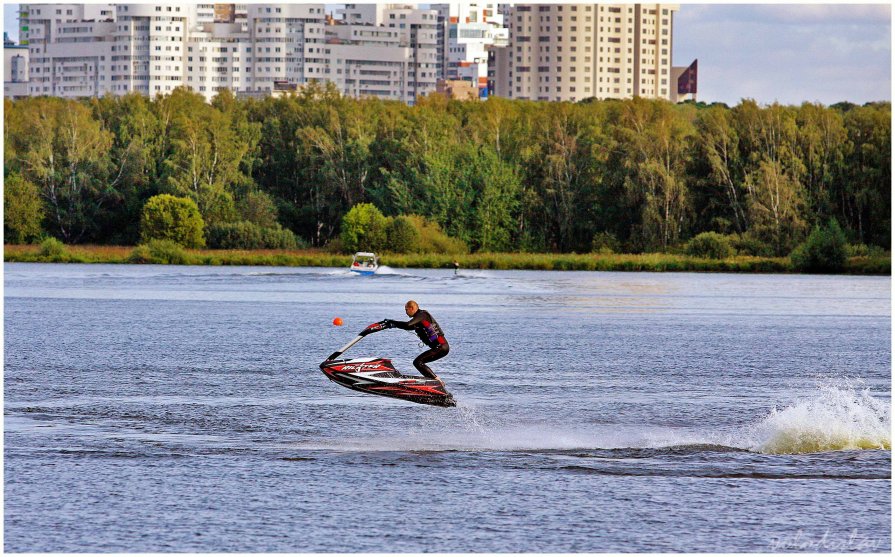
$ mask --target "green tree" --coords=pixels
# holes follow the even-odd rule
[[[457,144],[451,143],[439,149],[433,147],[423,158],[424,170],[421,175],[420,194],[425,210],[424,216],[436,222],[448,235],[460,238],[467,243],[472,233],[472,214],[476,193],[473,183],[476,179],[477,168],[475,164],[477,157],[476,148],[469,144]]]
[[[414,197],[411,185],[419,182],[420,154],[414,148],[413,129],[409,119],[410,108],[403,103],[379,103],[379,112],[374,140],[370,145],[370,169],[369,185],[366,189],[367,198],[383,210],[386,215],[405,214],[423,210]]]
[[[847,139],[847,135],[842,116],[835,111],[818,104],[804,103],[798,110],[796,117],[798,128],[797,141],[799,157],[804,165],[805,171],[802,181],[806,191],[807,200],[812,218],[823,221],[831,217],[834,211],[834,181],[842,166]]]
[[[802,180],[806,171],[805,166],[799,155],[798,138],[799,133],[795,109],[775,103],[762,109],[753,100],[745,100],[732,110],[732,117],[740,142],[740,150],[744,163],[744,186],[746,190],[747,215],[750,227],[746,234],[771,245],[777,255],[786,255],[803,236],[806,228],[807,196]]]
[[[375,108],[366,109],[368,104],[376,104],[371,100],[358,101],[342,98],[331,83],[322,89],[306,88],[297,100],[300,107],[300,117],[296,134],[297,162],[306,168],[306,182],[301,187],[307,191],[310,203],[307,209],[313,217],[318,244],[328,239],[334,230],[339,216],[351,206],[366,200],[366,190],[371,172],[370,159],[370,145],[374,137],[376,123]]]
[[[438,224],[419,215],[407,215],[405,218],[409,220],[419,233],[419,251],[425,253],[458,254],[467,253],[468,248],[462,240],[448,236],[443,232]]]
[[[458,215],[453,209],[456,205],[470,200],[465,198],[467,176],[463,175],[464,168],[459,165],[462,159],[472,157],[472,141],[461,141],[460,122],[450,110],[448,102],[441,96],[423,97],[413,108],[400,105],[381,111],[375,140],[370,147],[373,169],[368,195],[387,214],[425,214],[446,228],[455,229],[464,227],[469,216],[466,211]]]
[[[154,240],[169,240],[188,248],[200,248],[205,246],[204,231],[204,223],[196,203],[192,199],[183,197],[176,197],[169,194],[160,194],[149,199],[144,206],[141,218],[141,238],[144,243]]]
[[[158,102],[165,105],[162,111],[168,130],[169,151],[163,165],[164,188],[168,193],[189,197],[195,201],[205,221],[210,224],[229,222],[237,219],[234,195],[235,191],[252,189],[254,183],[247,172],[253,167],[257,143],[260,137],[260,125],[243,122],[241,113],[226,111],[207,103],[197,94],[179,88],[170,95]],[[218,106],[225,109],[230,105],[223,100]]]
[[[420,244],[420,233],[411,219],[405,216],[399,216],[390,220],[386,228],[387,246],[390,251],[397,253],[406,253],[418,251]]]
[[[621,103],[615,130],[617,141],[615,148],[622,156],[623,183],[627,203],[636,210],[637,217],[631,233],[631,244],[645,250],[660,249],[664,251],[679,241],[691,208],[685,173],[687,160],[687,144],[694,131],[691,123],[682,117],[670,103],[635,99]]]
[[[334,191],[323,182],[305,150],[299,137],[299,130],[308,123],[310,109],[308,105],[318,102],[306,95],[306,89],[319,90],[317,84],[309,84],[300,97],[292,96],[277,98],[266,98],[262,101],[248,100],[246,108],[249,120],[263,126],[259,144],[259,164],[255,165],[253,175],[260,189],[271,196],[277,208],[277,220],[296,232],[317,246],[324,245],[338,228],[343,209]]]
[[[836,219],[831,219],[825,227],[816,226],[805,242],[792,252],[791,257],[793,265],[796,269],[804,272],[833,273],[841,271],[844,267],[847,259],[847,240]]]
[[[522,183],[520,194],[519,241],[524,250],[589,250],[593,232],[590,223],[597,221],[592,212],[596,202],[597,186],[601,180],[600,167],[604,162],[606,150],[600,146],[604,139],[602,125],[595,116],[593,106],[557,104],[545,106],[542,110],[528,113],[529,105],[523,105],[527,113],[521,118],[522,122],[507,138],[507,150],[511,157],[519,159]],[[515,134],[529,126],[531,138],[526,142]]]
[[[789,252],[802,235],[805,225],[802,215],[804,204],[803,188],[799,182],[785,171],[781,163],[768,160],[763,160],[757,170],[746,175],[746,187],[748,194],[748,211],[754,234],[763,241],[773,245],[777,254],[782,255]]]
[[[741,233],[748,227],[748,223],[744,201],[742,160],[739,151],[739,138],[736,130],[730,120],[730,111],[718,105],[699,112],[696,122],[697,137],[694,143],[696,164],[703,164],[705,177],[696,179],[699,188],[706,192],[708,199],[705,204],[705,221],[709,222],[714,218],[726,218],[732,223],[736,232]]]
[[[872,103],[849,110],[844,117],[848,140],[843,168],[836,181],[834,198],[838,201],[838,213],[860,243],[871,243],[887,248],[891,246],[891,103]]]
[[[239,196],[236,201],[236,208],[243,221],[248,221],[262,228],[273,228],[278,226],[278,211],[274,200],[272,196],[263,191],[257,190],[250,190]]]
[[[571,113],[573,107],[563,107],[548,124],[549,128],[545,132],[546,144],[543,152],[544,158],[542,163],[544,167],[543,180],[544,205],[548,220],[553,226],[553,233],[556,240],[555,244],[559,249],[564,251],[570,247],[578,181],[580,177],[580,168],[577,162],[580,147],[581,131],[580,123]]]
[[[348,251],[373,251],[383,249],[387,241],[386,230],[389,221],[375,206],[369,203],[363,203],[353,206],[343,218],[340,237],[344,249]]]
[[[161,126],[150,99],[138,93],[132,93],[122,96],[107,95],[101,98],[91,99],[90,104],[94,116],[104,128],[112,133],[113,140],[109,155],[113,161],[118,161],[115,176],[111,177],[114,189],[110,191],[102,212],[97,215],[98,234],[101,240],[121,244],[134,244],[139,238],[139,225],[141,210],[147,199],[159,193],[159,168],[163,156],[162,149],[165,139]]]
[[[5,177],[3,194],[4,204],[4,233],[5,241],[9,243],[27,243],[39,239],[42,233],[41,224],[44,217],[44,211],[37,186],[21,177],[20,175],[14,173]]]
[[[375,119],[356,102],[343,101],[321,106],[320,122],[316,125],[307,126],[299,131],[299,136],[303,141],[303,146],[309,154],[325,180],[336,187],[344,203],[350,206],[364,197],[365,189],[370,172],[369,161],[370,145],[374,137]]]
[[[705,232],[699,234],[686,243],[685,248],[685,252],[689,255],[696,257],[716,259],[723,259],[732,256],[734,251],[727,237],[715,232]]]
[[[239,222],[213,225],[206,228],[207,246],[216,249],[295,249],[299,245],[293,233],[277,225],[270,227],[261,227],[251,222]]]
[[[7,169],[20,175],[37,186],[47,209],[47,223],[51,232],[60,236],[68,243],[77,243],[94,230],[98,215],[103,205],[114,193],[114,181],[109,178],[115,170],[109,154],[113,135],[93,118],[89,109],[79,102],[47,97],[17,100],[5,116],[4,133],[9,146],[5,151]]]
[[[512,166],[501,161],[496,151],[488,147],[480,149],[477,167],[478,175],[478,194],[475,204],[475,226],[473,241],[477,251],[506,251],[514,248],[514,237],[520,203],[519,199],[521,188],[519,176]]]

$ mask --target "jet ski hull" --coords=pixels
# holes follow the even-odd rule
[[[457,406],[455,400],[440,381],[419,377],[404,376],[396,370],[389,359],[379,358],[363,358],[348,360],[327,360],[320,364],[320,368],[330,380],[343,386],[361,392],[405,400],[416,403],[445,407]]]

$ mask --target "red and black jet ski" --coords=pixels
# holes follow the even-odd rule
[[[375,323],[364,329],[355,339],[331,355],[319,367],[329,379],[343,386],[360,392],[396,398],[417,403],[445,407],[457,406],[455,400],[440,381],[423,377],[404,376],[396,370],[389,359],[379,358],[337,359],[348,349],[369,334],[384,329],[382,323]]]

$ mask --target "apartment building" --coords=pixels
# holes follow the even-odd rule
[[[322,74],[318,71],[308,74],[309,79],[333,82],[344,94],[356,97],[369,96],[402,101],[412,105],[418,97],[434,92],[436,86],[437,40],[437,12],[399,5],[349,5],[340,12],[342,19],[327,27],[321,60],[323,61]]]
[[[111,90],[112,82],[111,70],[113,37],[115,31],[114,10],[111,5],[36,4],[20,4],[20,15],[22,42],[28,46],[30,61],[28,87],[28,95],[49,95],[70,97],[102,95]]]
[[[179,86],[189,86],[209,99],[225,88],[242,95],[261,95],[293,88],[314,81],[333,81],[346,95],[370,95],[413,103],[417,97],[435,90],[436,72],[437,12],[404,5],[372,6],[372,17],[355,17],[350,25],[340,21],[328,25],[323,4],[21,4],[21,25],[31,58],[28,94],[76,97],[137,92],[148,95],[167,94]],[[353,10],[364,15],[371,11],[370,5]]]
[[[324,41],[324,4],[278,5],[151,4],[59,5],[34,4],[21,6],[21,16],[33,61],[29,86],[31,94],[76,97],[135,92],[150,95],[170,93],[176,87],[186,85],[210,99],[221,89],[230,89],[239,93],[270,92],[278,82],[304,83],[306,54],[315,50],[314,43]]]
[[[150,5],[127,4],[113,6],[114,19],[108,24],[114,26],[111,34],[96,33],[96,43],[111,43],[111,66],[100,72],[100,79],[110,75],[112,83],[110,91],[114,94],[123,94],[133,91],[148,95],[167,94],[177,87],[185,84],[187,41],[191,27],[197,20],[197,5]]]
[[[28,96],[29,51],[27,45],[17,45],[4,33],[4,97],[13,99]]]
[[[249,4],[246,16],[250,38],[242,45],[245,62],[245,72],[249,74],[251,86],[244,89],[230,87],[236,91],[270,92],[276,89],[278,83],[303,84],[322,73],[323,58],[322,54],[325,37],[325,17],[324,4]]]
[[[439,79],[467,81],[479,90],[481,98],[490,93],[512,98],[574,102],[586,98],[675,98],[677,86],[671,64],[673,19],[677,4],[523,4],[512,6],[478,2],[434,4],[428,10],[405,4],[346,4],[338,20],[324,12],[326,4],[20,4],[22,42],[29,54],[27,94],[77,97],[136,92],[148,95],[167,94],[179,86],[187,86],[209,98],[225,88],[242,95],[264,95],[314,82],[333,82],[345,95],[378,97],[413,103],[417,97],[434,92]]]
[[[576,101],[593,97],[601,99],[639,97],[671,99],[673,87],[671,72],[673,16],[679,9],[678,4],[576,4],[554,5],[518,4],[508,9],[509,45],[506,52],[492,54],[493,73],[498,93],[511,98],[558,101]]]
[[[432,4],[431,8],[438,11],[441,25],[439,52],[439,78],[447,80],[466,80],[479,89],[481,96],[487,96],[488,86],[488,66],[489,48],[493,46],[508,46],[509,31],[504,25],[504,18],[497,3],[464,2],[460,3]]]

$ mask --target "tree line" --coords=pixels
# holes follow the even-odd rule
[[[369,202],[386,217],[409,216],[437,227],[473,251],[580,252],[605,249],[632,252],[670,252],[700,233],[715,232],[735,239],[738,251],[755,255],[787,255],[817,226],[835,219],[851,243],[890,248],[891,103],[782,106],[761,106],[749,99],[733,107],[640,99],[560,103],[491,99],[486,102],[459,102],[432,95],[411,106],[398,102],[343,97],[332,87],[312,85],[289,97],[239,100],[225,90],[210,103],[186,88],[152,99],[136,94],[79,100],[43,97],[4,102],[4,227],[7,242],[27,242],[49,235],[68,243],[135,244],[140,241],[141,212],[149,199],[162,193],[193,200],[207,230],[275,230],[296,235],[299,245],[324,246],[339,238],[343,219],[352,207]]]

